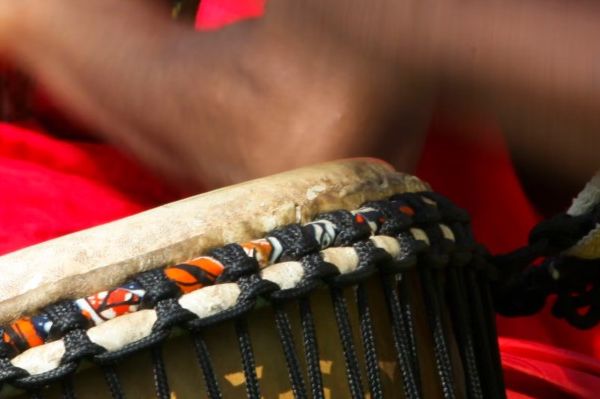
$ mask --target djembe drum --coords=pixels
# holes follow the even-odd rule
[[[573,254],[553,259],[546,266],[526,266],[551,248],[580,246],[577,257],[587,256],[599,240],[588,237],[591,220],[600,212],[581,212],[580,216],[560,217],[539,228],[532,237],[545,242],[493,260],[472,240],[468,216],[417,178],[397,173],[384,163],[372,160],[348,160],[297,170],[200,195],[109,224],[66,236],[1,257],[0,320],[3,324],[0,366],[3,396],[103,398],[274,397],[400,397],[488,398],[505,397],[494,324],[493,297],[499,310],[514,315],[533,313],[549,294],[561,291],[563,318],[571,308],[571,317],[592,295],[565,306],[564,294],[573,298],[574,279],[563,280],[556,273],[561,262],[572,263]],[[550,239],[569,222],[573,232],[586,235],[586,243]]]

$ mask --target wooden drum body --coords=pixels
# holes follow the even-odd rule
[[[349,160],[298,170],[191,198],[119,221],[41,244],[0,258],[0,268],[15,271],[0,283],[0,319],[4,326],[0,370],[4,397],[23,394],[50,397],[101,398],[286,397],[399,397],[503,397],[504,393],[488,289],[489,271],[470,234],[467,215],[415,178],[397,173],[379,161]],[[17,278],[30,272],[38,277],[29,281]],[[122,303],[110,303],[119,293]]]

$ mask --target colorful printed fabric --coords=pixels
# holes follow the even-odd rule
[[[196,258],[183,263],[167,267],[165,270],[166,277],[172,281],[178,286],[182,293],[188,293],[208,285],[212,285],[224,269],[224,265],[214,258],[205,256]]]
[[[0,196],[2,221],[0,251],[5,253],[61,235],[129,215],[167,201],[158,195],[164,187],[157,179],[124,173],[133,167],[106,145],[99,145],[91,150],[79,141],[70,142],[39,132],[21,130],[14,134],[15,127],[0,126],[1,152],[0,167],[2,190],[12,195]],[[527,198],[518,180],[496,121],[483,120],[480,116],[437,115],[432,124],[420,166],[416,174],[470,213],[477,238],[494,253],[506,252],[526,243],[530,230],[541,218]],[[509,398],[560,397],[592,398],[600,389],[600,337],[598,329],[580,331],[553,317],[548,309],[535,316],[515,319],[499,318],[498,323],[503,360]],[[243,18],[260,16],[265,0],[203,0],[197,24],[202,29],[213,29]],[[533,345],[544,345],[541,350],[517,352],[506,346],[508,339]],[[593,372],[565,359],[565,353],[569,356],[590,355],[588,363],[595,363]],[[72,170],[65,170],[65,159],[71,160]],[[572,392],[577,389],[585,389],[589,393],[576,395]],[[506,207],[510,203],[510,212],[498,212]],[[95,188],[94,194],[90,196],[90,187]],[[89,201],[77,201],[84,196]]]
[[[73,301],[80,314],[88,321],[87,328],[101,324],[116,317],[137,311],[141,308],[146,292],[139,282],[131,280],[116,288],[98,293]],[[201,256],[163,269],[164,276],[178,287],[180,296],[213,284],[226,268],[219,260],[210,256]],[[52,329],[53,322],[47,314],[43,312],[32,317],[23,317],[10,325],[4,327],[3,340],[12,351],[11,355],[15,356],[30,348],[61,337],[53,336]],[[288,249],[282,240],[272,235],[240,244],[246,255],[255,260],[260,268],[279,262]],[[320,249],[325,249],[336,244],[341,228],[331,221],[324,219],[319,219],[304,225],[302,229],[309,239],[314,240]],[[366,226],[372,235],[378,235],[387,217],[379,210],[372,207],[365,206],[350,213],[358,226]],[[414,215],[414,209],[402,200],[392,199],[388,203],[406,216]],[[419,197],[424,204],[435,205],[429,198]]]
[[[75,303],[80,310],[83,316],[95,325],[97,325],[121,315],[137,311],[145,294],[145,290],[136,282],[129,282],[115,289],[101,292],[100,293],[76,300]]]

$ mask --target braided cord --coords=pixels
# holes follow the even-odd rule
[[[462,350],[460,351],[465,370],[468,393],[470,398],[483,398],[483,395],[477,362],[470,314],[464,293],[464,284],[461,284],[462,270],[452,267],[448,269],[448,277],[447,281],[451,312],[455,322],[453,324],[455,327],[457,339]]]
[[[495,314],[493,310],[489,281],[481,274],[474,270],[467,273],[467,278],[471,286],[469,290],[479,297],[475,307],[476,311],[480,314],[479,318],[481,318],[484,335],[481,339],[487,341],[484,346],[490,360],[487,364],[490,376],[492,382],[491,386],[494,391],[490,393],[490,397],[506,398],[506,391],[504,385],[500,355],[499,346],[496,333]]]
[[[482,303],[482,299],[475,275],[475,271],[469,269],[466,273],[466,278],[468,286],[468,291],[471,295],[470,301],[473,306],[475,317],[475,326],[477,345],[480,356],[480,367],[483,371],[482,375],[484,384],[485,393],[486,397],[495,398],[503,397],[504,395],[500,388],[498,378],[494,375],[495,367],[489,368],[495,363],[491,348],[492,342],[487,336],[489,327],[489,322],[484,313],[485,311]]]
[[[421,268],[419,270],[424,292],[423,293],[426,306],[429,325],[433,335],[435,361],[442,388],[442,394],[445,399],[455,399],[454,384],[449,349],[445,337],[440,301],[437,285],[434,281],[434,277],[430,268]]]
[[[387,276],[382,274],[381,280],[387,305],[391,320],[392,328],[392,332],[397,359],[402,377],[404,390],[404,394],[407,399],[416,399],[421,397],[421,390],[416,377],[419,371],[415,369],[415,364],[411,359],[412,352],[408,330],[401,309],[400,301],[396,292],[394,277]]]
[[[247,397],[251,399],[260,399],[260,389],[256,369],[255,361],[250,337],[246,320],[243,318],[238,318],[235,322],[235,329],[238,341],[243,367],[245,378]]]
[[[504,383],[499,344],[496,332],[497,331],[495,314],[493,308],[493,303],[490,290],[489,281],[485,280],[486,281],[480,281],[480,286],[482,301],[482,305],[484,309],[484,316],[487,323],[487,336],[490,343],[491,352],[493,361],[491,365],[494,370],[493,374],[496,380],[499,398],[506,398],[506,389]],[[479,280],[483,280],[481,276]]]
[[[110,365],[106,365],[102,367],[103,373],[113,399],[124,399],[125,397],[123,390],[114,366]]]
[[[383,397],[383,389],[380,376],[378,360],[375,341],[374,331],[370,309],[367,296],[366,283],[361,282],[356,289],[356,295],[361,335],[365,356],[367,375],[370,390],[372,398],[379,398]]]
[[[498,391],[504,398],[506,390],[504,384],[500,352],[496,331],[497,331],[495,314],[493,308],[493,302],[491,294],[489,281],[481,275],[478,276],[480,290],[480,294],[482,298],[482,304],[484,311],[484,315],[487,323],[487,335],[490,342],[490,346],[493,360],[492,364],[495,370],[494,375],[496,376],[498,387]]]
[[[323,382],[320,368],[319,351],[313,315],[310,305],[310,300],[306,297],[299,299],[299,307],[303,336],[303,344],[309,381],[311,386],[312,399],[320,399],[324,398]]]
[[[383,398],[383,381],[380,373],[372,311],[369,302],[366,278],[376,272],[379,261],[389,262],[393,253],[384,246],[379,246],[407,227],[392,217],[394,209],[387,203],[372,203],[355,215],[349,212],[344,214],[360,234],[354,234],[345,242],[336,244],[354,249],[360,262],[353,271],[332,261],[306,265],[301,281],[289,289],[277,289],[284,286],[258,273],[258,257],[273,252],[268,264],[301,258],[306,255],[320,257],[319,248],[327,248],[336,238],[337,220],[333,217],[316,222],[308,228],[297,225],[277,229],[259,243],[267,249],[252,241],[254,247],[235,244],[213,250],[210,255],[224,270],[218,283],[236,283],[243,295],[216,314],[207,317],[177,299],[180,294],[179,280],[169,280],[163,270],[138,276],[130,289],[144,288],[146,301],[139,306],[156,309],[157,321],[152,327],[151,335],[127,345],[122,350],[109,352],[90,341],[85,331],[89,327],[83,323],[72,303],[46,308],[45,313],[54,326],[53,333],[56,338],[63,336],[66,342],[65,363],[54,374],[54,380],[63,378],[63,394],[66,399],[75,397],[71,381],[65,380],[83,359],[90,359],[102,367],[112,398],[124,398],[124,393],[113,365],[127,354],[148,347],[151,351],[154,385],[157,399],[170,399],[171,394],[160,342],[168,337],[172,327],[186,323],[186,328],[192,331],[195,353],[202,370],[209,399],[221,399],[222,395],[206,344],[199,330],[224,320],[234,320],[244,374],[247,397],[260,399],[260,388],[250,334],[245,316],[255,305],[258,298],[271,298],[275,314],[275,324],[284,353],[293,394],[298,399],[308,398],[308,391],[295,344],[290,321],[281,300],[298,299],[302,330],[303,346],[311,397],[324,398],[324,392],[315,324],[308,296],[315,286],[325,281],[329,284],[332,303],[343,352],[350,395],[353,399],[363,398],[365,394],[358,357],[343,286],[355,286],[355,297],[368,386],[371,398]],[[408,262],[401,267],[381,270],[381,280],[391,323],[393,342],[402,379],[404,396],[409,399],[421,398],[422,390],[412,296],[422,293],[428,321],[433,337],[433,351],[444,399],[456,398],[452,360],[446,330],[454,326],[465,371],[468,397],[472,398],[503,397],[504,391],[489,288],[489,277],[470,268],[443,268],[450,273],[445,281],[441,271],[428,263],[418,269],[422,290],[417,292],[405,275],[397,272],[414,264]],[[40,381],[53,381],[47,374],[21,377],[10,377],[10,383],[23,386],[35,395],[39,393]],[[445,238],[438,233],[429,236],[426,247],[432,247],[444,256],[448,255],[449,247],[437,244]],[[425,226],[437,226],[438,218],[417,217],[422,210],[418,207],[413,222],[416,229]],[[424,249],[412,243],[400,249],[413,259]],[[452,325],[448,326],[444,313],[446,293],[451,303]],[[370,229],[375,238],[365,239],[362,227]]]
[[[399,280],[397,284],[398,292],[399,307],[405,331],[410,349],[410,360],[412,364],[412,370],[415,383],[417,387],[421,386],[420,370],[416,336],[414,324],[414,314],[410,299],[414,296],[412,286],[404,275],[400,274],[395,277]]]
[[[279,303],[274,304],[276,326],[284,353],[294,396],[296,399],[303,399],[307,398],[306,388],[299,361],[296,351],[291,327],[289,319],[285,311]]]
[[[219,399],[223,397],[215,374],[207,345],[200,332],[196,332],[193,337],[193,342],[197,359],[200,365],[207,388],[207,394],[210,399]]]
[[[362,384],[356,351],[354,346],[351,328],[348,313],[347,303],[341,288],[333,286],[330,291],[334,309],[335,316],[344,354],[346,370],[351,396],[354,399],[359,399],[364,397]]]
[[[153,368],[153,377],[157,399],[169,399],[171,395],[170,394],[170,390],[166,370],[162,353],[162,349],[161,345],[157,345],[151,349],[151,353]]]

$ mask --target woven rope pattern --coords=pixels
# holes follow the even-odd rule
[[[491,309],[474,311],[467,306],[486,292],[491,271],[471,237],[468,217],[442,197],[432,193],[400,194],[387,201],[370,202],[354,212],[338,211],[319,216],[310,224],[284,226],[268,234],[266,238],[243,244],[233,244],[214,250],[201,260],[219,263],[223,270],[211,281],[217,285],[200,284],[193,290],[181,289],[180,280],[170,279],[165,269],[145,273],[134,280],[145,292],[136,299],[141,304],[140,309],[92,326],[82,323],[79,311],[71,303],[56,305],[44,312],[52,322],[51,330],[64,334],[61,339],[31,348],[10,360],[16,349],[7,342],[0,346],[0,381],[33,392],[54,381],[67,381],[84,359],[104,367],[105,375],[114,397],[121,397],[122,390],[112,365],[132,353],[145,349],[153,350],[154,378],[158,398],[167,396],[168,382],[159,347],[175,326],[194,333],[196,348],[211,398],[222,396],[201,333],[212,325],[227,320],[235,320],[248,397],[259,397],[260,387],[255,373],[253,351],[244,316],[253,309],[259,299],[274,302],[277,312],[277,324],[295,397],[323,397],[323,387],[318,368],[318,348],[307,294],[320,286],[330,287],[337,321],[337,328],[343,343],[349,387],[353,397],[363,398],[367,386],[373,397],[382,397],[382,391],[368,297],[362,284],[376,273],[380,274],[390,315],[397,356],[406,398],[418,398],[422,393],[411,309],[400,289],[403,273],[419,264],[419,272],[426,283],[426,300],[431,302],[428,307],[428,321],[434,337],[436,365],[444,398],[456,398],[455,383],[441,307],[446,297],[446,287],[441,274],[446,270],[454,270],[459,284],[467,285],[470,278],[483,282],[472,291],[469,298],[452,293],[458,306],[454,319],[471,323],[471,328],[457,330],[458,340],[464,348],[466,378],[470,397],[504,397],[500,373],[491,373],[484,379],[476,370],[490,368],[489,359],[499,359],[495,351]],[[303,328],[303,344],[309,379],[304,382],[286,314],[278,303],[299,301]],[[348,320],[348,307],[341,288],[357,285],[360,337],[365,354],[367,385],[362,380],[351,326]],[[43,363],[30,361],[48,345],[55,345],[58,356]],[[135,320],[138,329],[134,334],[114,328],[125,318]],[[193,260],[183,264],[194,266],[203,262]],[[477,323],[483,324],[485,328],[476,330]],[[268,242],[271,251],[263,251]],[[475,342],[481,346],[474,350]],[[73,389],[67,384],[71,396]]]

